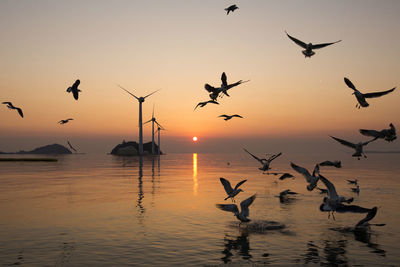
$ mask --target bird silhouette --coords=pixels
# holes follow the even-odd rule
[[[208,100],[210,101],[200,102],[198,103],[194,109],[194,111],[197,107],[201,106],[199,107],[204,107],[206,105],[211,103],[214,104],[219,104],[218,102],[213,100]]]
[[[79,90],[78,87],[80,83],[80,79],[76,80],[74,84],[70,87],[67,88],[69,89],[65,90],[70,93],[71,91],[73,95],[73,96],[75,100],[78,100],[79,94],[79,92],[81,92],[80,88]]]
[[[67,123],[71,120],[74,120],[72,118],[68,118],[70,119],[60,120],[58,123],[62,125],[62,124],[66,124]]]
[[[357,157],[359,161],[360,159],[360,157],[364,156],[364,158],[368,158],[367,157],[363,151],[363,147],[367,145],[371,142],[375,141],[377,139],[376,137],[373,139],[366,142],[360,142],[356,144],[352,143],[348,141],[331,136],[330,137],[332,138],[343,145],[355,149],[355,153],[351,155],[354,157]]]
[[[6,104],[9,109],[13,109],[17,110],[17,111],[22,118],[23,118],[23,113],[21,108],[17,107],[16,107],[10,102],[2,102],[2,104]]]
[[[232,187],[229,181],[222,177],[221,176],[220,180],[228,196],[223,200],[226,200],[230,198],[231,198],[232,202],[235,202],[234,199],[235,196],[241,192],[245,192],[243,190],[239,188],[242,184],[246,182],[248,180],[243,180],[236,184],[235,188],[232,188]]]
[[[233,118],[234,117],[243,118],[243,117],[237,114],[232,115],[228,115],[224,114],[217,117],[224,117],[224,120],[227,121]]]
[[[227,10],[227,14],[228,16],[230,12],[233,12],[237,9],[239,8],[234,4],[235,5],[232,5],[224,9],[226,12]]]
[[[256,197],[256,195],[254,195],[244,200],[240,203],[241,211],[239,212],[238,206],[235,204],[217,204],[216,207],[222,210],[225,211],[233,212],[237,219],[241,221],[241,223],[244,222],[250,222],[251,220],[247,218],[249,215],[249,206],[252,204]]]
[[[351,93],[354,94],[358,102],[356,105],[356,108],[360,109],[360,107],[367,107],[370,105],[369,104],[366,100],[366,98],[376,98],[387,94],[394,91],[397,88],[395,87],[389,90],[377,92],[367,93],[362,93],[358,90],[356,88],[352,82],[347,78],[345,76],[344,80],[347,86],[353,90],[355,92]]]
[[[371,130],[361,129],[359,130],[362,135],[373,137],[380,139],[383,139],[388,142],[391,142],[397,139],[396,132],[396,130],[393,124],[391,123],[389,124],[390,128],[388,129],[384,129],[379,131],[375,130]]]
[[[311,50],[315,49],[319,49],[336,43],[341,42],[341,40],[334,42],[328,43],[314,44],[310,43],[306,44],[306,43],[295,38],[291,36],[285,31],[285,32],[290,39],[294,42],[301,47],[305,49],[305,50],[302,51],[303,55],[307,58],[312,56],[316,53],[315,52]]]

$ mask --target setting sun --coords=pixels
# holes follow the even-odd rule
[[[193,142],[197,142],[198,138],[195,136],[192,138]]]

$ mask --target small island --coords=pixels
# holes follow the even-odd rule
[[[51,144],[53,145],[48,145],[36,148],[30,151],[26,151],[22,150],[18,152],[11,152],[9,153],[5,152],[1,152],[1,154],[51,154],[53,155],[58,154],[56,155],[63,154],[72,154],[72,152],[67,148],[59,144]]]
[[[113,148],[110,154],[114,155],[123,156],[135,156],[139,155],[139,144],[134,141],[130,141],[126,142],[124,141],[120,144],[119,144]],[[152,142],[148,142],[143,144],[143,151],[144,155],[151,155],[152,149]],[[154,143],[155,148],[155,152],[157,155],[158,151],[158,145]],[[163,155],[163,154],[160,150],[160,154]]]

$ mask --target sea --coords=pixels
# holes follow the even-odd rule
[[[368,157],[358,160],[349,153],[325,154],[285,153],[271,163],[272,172],[294,174],[294,178],[279,180],[280,175],[266,174],[259,170],[259,163],[242,150],[232,154],[213,154],[199,153],[169,154],[158,157],[145,156],[141,167],[138,157],[122,157],[105,154],[78,154],[50,156],[57,158],[58,162],[0,162],[0,262],[1,266],[238,266],[400,266],[400,153],[367,153]],[[306,188],[306,179],[290,167],[290,161],[312,172],[315,164],[326,160],[341,160],[342,168],[321,167],[320,172],[334,184],[339,195],[355,198],[352,204],[367,208],[378,207],[376,217],[369,222],[385,226],[372,226],[364,231],[354,231],[354,225],[367,214],[351,213],[337,213],[332,216],[320,211],[319,207],[324,196],[316,189],[310,192]],[[240,206],[240,202],[255,194],[256,198],[250,208],[250,222],[239,224],[233,213],[220,210],[215,204],[235,204]],[[235,197],[235,201],[225,200],[226,194],[219,178],[224,177],[234,186],[241,180],[248,180],[240,186],[244,190]],[[282,203],[277,196],[286,188],[298,193]],[[360,193],[352,192],[348,179],[358,179]],[[1,157],[44,157],[32,155],[1,155]],[[320,180],[318,187],[325,188]]]

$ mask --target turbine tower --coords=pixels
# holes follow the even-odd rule
[[[158,132],[158,156],[160,156],[160,134],[161,130],[166,130],[158,124],[158,128],[156,132]]]
[[[155,155],[155,144],[154,133],[155,135],[154,128],[154,124],[155,122],[158,126],[158,129],[163,128],[163,127],[159,124],[154,116],[154,106],[153,104],[153,109],[152,118],[144,123],[145,124],[151,122],[152,122],[152,155]]]
[[[139,155],[142,156],[143,156],[143,133],[142,114],[142,104],[145,100],[146,98],[160,90],[157,90],[143,97],[138,97],[133,94],[121,86],[119,85],[120,88],[124,90],[136,99],[139,103]]]

